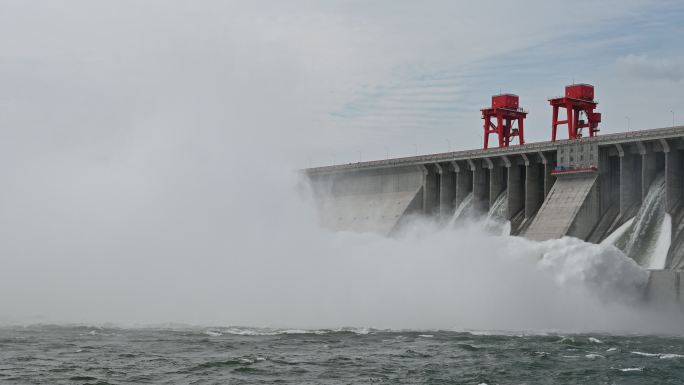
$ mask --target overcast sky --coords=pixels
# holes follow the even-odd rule
[[[266,234],[291,232],[293,217],[302,213],[285,190],[287,174],[295,168],[415,154],[481,147],[480,111],[498,91],[519,93],[522,106],[530,111],[526,132],[528,141],[549,140],[551,111],[546,100],[563,92],[563,86],[574,81],[595,84],[604,133],[626,130],[628,115],[632,130],[672,125],[672,110],[679,124],[684,123],[684,5],[679,1],[494,1],[177,1],[170,0],[64,1],[0,0],[0,221],[0,241],[3,266],[0,272],[0,307],[25,314],[51,306],[68,309],[54,298],[76,298],[97,281],[117,293],[123,283],[133,293],[146,288],[148,276],[128,271],[151,271],[175,254],[177,273],[191,271],[186,262],[211,254],[224,261],[260,253],[251,249]],[[16,292],[26,292],[26,307],[17,303]],[[93,298],[86,297],[72,305],[80,309]],[[286,258],[299,251],[279,247]],[[174,288],[178,277],[164,281]],[[195,301],[198,293],[189,293],[189,302]],[[210,262],[199,266],[211,270]]]
[[[218,126],[253,150],[279,151],[300,165],[353,161],[414,154],[414,143],[422,153],[459,149],[481,146],[480,108],[488,103],[491,95],[501,91],[519,93],[522,106],[529,109],[527,140],[549,139],[550,110],[546,99],[561,94],[564,85],[575,81],[595,84],[605,133],[627,129],[627,115],[632,129],[661,127],[672,123],[671,110],[684,121],[683,63],[684,5],[677,1],[574,1],[572,8],[562,1],[427,1],[242,1],[114,1],[106,2],[1,0],[0,7],[0,123],[3,129],[4,160],[13,162],[30,153],[31,159],[58,151],[76,152],[103,159],[119,151],[133,135],[140,135],[151,122],[176,126],[147,134],[158,137],[161,145],[175,139],[182,141],[199,127]]]
[[[161,146],[173,140],[184,141],[201,127],[214,126],[229,133],[233,142],[241,141],[253,151],[278,151],[301,166],[377,158],[412,155],[416,144],[420,153],[440,151],[480,147],[481,141],[479,108],[487,104],[491,95],[501,91],[519,93],[522,106],[529,109],[527,140],[549,139],[550,109],[546,100],[562,93],[564,85],[575,81],[595,84],[605,133],[627,129],[627,115],[632,129],[667,126],[674,116],[684,121],[683,63],[684,5],[677,1],[575,1],[572,7],[561,1],[437,1],[421,2],[399,1],[142,1],[0,1],[0,119],[4,160],[12,162],[63,151],[104,159],[120,150],[135,135],[158,136]],[[175,128],[144,133],[152,123],[159,126],[171,123]]]

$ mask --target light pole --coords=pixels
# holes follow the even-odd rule
[[[415,156],[419,155],[418,154],[418,149],[416,144],[413,144],[415,151]]]
[[[446,143],[447,141],[448,147],[448,152],[451,152],[451,141],[449,139],[445,139]]]
[[[388,147],[385,146],[384,148],[386,157],[386,159],[389,159],[389,151]]]
[[[625,118],[627,123],[627,131],[630,131],[630,119],[627,115]]]
[[[672,127],[675,127],[675,122],[674,111],[672,110],[670,111],[672,115]]]

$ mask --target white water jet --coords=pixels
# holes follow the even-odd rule
[[[650,269],[661,269],[665,268],[668,250],[671,242],[671,217],[665,211],[664,206],[665,184],[665,177],[661,174],[655,178],[650,187],[642,205],[634,218],[631,219],[617,229],[601,243],[614,244],[641,265]]]
[[[473,223],[477,223],[485,229],[495,235],[509,235],[511,227],[510,222],[505,218],[507,199],[507,192],[505,189],[497,198],[484,217],[480,217],[483,214],[474,212],[474,198],[472,192],[467,195],[457,208],[449,221],[450,226],[460,223],[462,224],[468,222]]]
[[[490,208],[485,221],[485,228],[495,234],[500,235],[509,235],[511,230],[511,225],[510,221],[506,219],[507,201],[508,197],[507,190],[503,190],[500,194]]]
[[[630,218],[630,219],[620,226],[605,238],[600,244],[612,245],[630,228],[634,221],[634,218]]]
[[[665,214],[655,246],[651,255],[647,268],[652,269],[664,269],[666,265],[668,252],[671,244],[671,236],[672,220],[670,214]]]
[[[462,201],[456,209],[449,222],[449,225],[453,225],[462,220],[466,217],[473,216],[473,194],[471,191]]]

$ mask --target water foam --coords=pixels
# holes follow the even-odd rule
[[[299,196],[299,190],[267,178],[250,180],[253,185],[242,200],[227,200],[230,215],[209,226],[194,228],[184,236],[170,237],[165,230],[155,236],[119,237],[116,242],[127,247],[93,263],[92,256],[105,249],[100,243],[84,244],[84,251],[58,259],[44,259],[38,272],[30,259],[12,261],[13,270],[24,276],[30,270],[50,291],[50,305],[40,307],[73,322],[151,323],[174,322],[212,327],[211,331],[248,335],[352,327],[356,330],[389,329],[433,330],[570,331],[662,330],[672,326],[638,307],[647,272],[613,246],[589,244],[573,238],[536,242],[486,231],[484,218],[463,220],[460,226],[449,226],[427,219],[412,219],[392,237],[348,232],[335,232],[318,227],[313,198]],[[16,288],[25,288],[24,301],[5,301],[9,314],[34,314],[46,293],[30,285],[14,282]],[[0,288],[10,288],[11,274],[0,275]],[[216,325],[248,325],[252,328],[212,329]],[[112,299],[100,307],[93,297]],[[63,265],[80,267],[72,270],[58,267]],[[278,200],[273,200],[272,191],[279,191]],[[671,323],[681,329],[682,322]],[[42,274],[58,270],[60,274]]]
[[[606,358],[605,356],[598,354],[593,353],[585,355],[586,358],[591,359]]]
[[[684,355],[680,354],[668,353],[650,353],[637,351],[633,351],[630,353],[637,355],[647,357],[657,357],[660,359],[675,359],[684,358]]]

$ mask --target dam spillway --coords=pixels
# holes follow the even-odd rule
[[[684,125],[551,142],[541,142],[507,147],[451,152],[305,169],[319,206],[324,226],[334,229],[390,234],[397,230],[407,218],[418,215],[447,220],[467,197],[474,211],[485,213],[506,190],[503,218],[510,221],[511,234],[541,241],[566,236],[573,236],[589,242],[598,243],[635,216],[645,200],[652,183],[660,173],[664,176],[663,208],[671,219],[671,241],[664,270],[652,273],[653,292],[665,286],[668,293],[684,293],[684,283],[680,284],[680,270],[684,264],[684,141]]]

